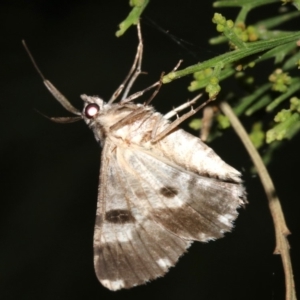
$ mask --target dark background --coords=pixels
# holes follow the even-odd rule
[[[241,211],[234,230],[223,239],[205,244],[195,243],[188,252],[166,276],[144,286],[112,293],[100,285],[94,273],[92,245],[100,158],[100,150],[92,134],[83,122],[65,125],[56,124],[43,117],[36,109],[49,116],[64,116],[68,115],[47,91],[21,45],[21,39],[25,39],[43,73],[76,107],[81,108],[80,94],[95,95],[108,99],[121,82],[131,66],[137,45],[136,29],[132,28],[122,38],[116,38],[114,34],[118,25],[129,13],[128,1],[2,1],[0,5],[1,34],[0,127],[1,174],[0,243],[0,299],[6,299],[209,299],[284,299],[284,280],[280,257],[272,254],[275,246],[273,226],[264,192],[258,178],[249,173],[250,161],[241,143],[231,130],[212,144],[213,149],[227,162],[243,172],[248,195],[249,205]],[[145,47],[143,69],[149,73],[138,81],[136,89],[143,89],[158,79],[161,73],[170,71],[182,57],[185,61],[183,67],[198,60],[156,27],[151,26],[147,18],[171,33],[192,43],[186,46],[202,61],[226,50],[210,46],[206,43],[215,30],[211,20],[214,12],[211,1],[151,1],[143,16],[142,28]],[[293,234],[289,237],[296,284],[300,279],[299,207],[299,136],[292,141],[284,143],[284,147],[276,153],[269,170],[281,199],[288,226]],[[163,87],[153,103],[158,111],[164,112],[192,97],[185,89],[191,78],[183,78]],[[250,15],[250,22],[262,15],[276,15],[279,4],[265,7]],[[234,18],[237,10],[223,9],[222,13]],[[223,86],[224,91],[237,88],[229,82]],[[290,24],[299,27],[298,21]]]

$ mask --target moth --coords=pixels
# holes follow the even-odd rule
[[[201,108],[192,109],[174,121],[169,120],[185,108],[191,107],[198,100],[199,96],[164,115],[156,112],[149,102],[136,105],[133,101],[149,90],[159,86],[159,81],[143,91],[128,96],[131,88],[141,71],[143,46],[140,27],[138,23],[139,44],[132,68],[122,84],[107,102],[96,96],[81,95],[84,104],[82,112],[75,108],[40,72],[29,50],[25,47],[32,61],[48,89],[66,110],[77,116],[73,117],[50,118],[56,122],[65,123],[83,120],[93,132],[102,149],[99,189],[94,236],[94,263],[96,275],[103,286],[114,291],[138,286],[163,275],[173,266],[194,241],[206,242],[223,237],[224,233],[231,231],[238,214],[237,209],[246,203],[246,195],[239,172],[227,164],[210,148],[198,138],[179,128],[178,125]],[[115,103],[120,96],[120,101]]]

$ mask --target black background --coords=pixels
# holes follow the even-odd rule
[[[2,1],[0,5],[1,33],[0,146],[1,151],[0,266],[0,299],[234,299],[284,299],[284,280],[280,258],[272,254],[275,246],[274,231],[265,195],[258,178],[249,174],[251,163],[241,143],[231,130],[211,145],[225,161],[244,172],[244,178],[249,197],[249,204],[240,214],[234,230],[223,239],[206,244],[195,243],[188,252],[166,276],[144,286],[112,293],[100,285],[94,273],[92,245],[100,158],[100,150],[92,134],[83,122],[68,125],[54,124],[35,111],[38,110],[49,116],[64,116],[68,115],[47,91],[21,45],[21,39],[25,39],[43,73],[76,107],[81,108],[80,94],[98,95],[107,100],[121,82],[132,64],[137,44],[136,29],[132,28],[122,38],[116,38],[114,34],[118,25],[130,11],[127,1]],[[185,61],[183,67],[197,61],[167,35],[150,25],[146,17],[173,34],[192,43],[188,48],[196,52],[199,62],[227,50],[210,46],[206,43],[215,30],[211,21],[214,11],[211,1],[190,1],[151,1],[143,16],[142,28],[145,47],[143,69],[149,73],[139,80],[135,89],[142,89],[157,80],[162,72],[171,70],[182,57]],[[300,277],[299,262],[300,253],[299,232],[299,174],[299,136],[277,152],[269,169],[282,203],[288,225],[293,234],[289,237],[296,284]],[[164,112],[192,97],[185,89],[191,78],[183,78],[163,87],[153,103],[157,110]],[[278,4],[261,9],[250,15],[250,22],[259,16],[277,14]],[[228,16],[234,17],[238,10],[218,10]],[[232,82],[223,86],[224,91],[236,88]],[[298,27],[297,22],[293,22],[290,26]]]

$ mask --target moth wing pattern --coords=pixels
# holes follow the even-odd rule
[[[141,149],[139,150],[127,150],[128,162],[132,170],[135,170],[135,175],[146,190],[143,197],[140,197],[139,201],[143,201],[143,206],[148,209],[152,218],[166,230],[170,231],[177,236],[183,239],[192,240],[204,242],[220,238],[234,227],[232,223],[238,215],[237,208],[244,204],[244,188],[238,183],[228,182],[217,179],[199,175],[189,171],[170,161],[155,155],[151,152]]]
[[[126,151],[106,141],[102,154],[102,163],[100,179],[101,183],[99,192],[97,213],[94,236],[94,262],[96,274],[99,280],[103,285],[111,290],[117,290],[123,288],[128,288],[145,283],[150,280],[164,275],[170,267],[174,265],[178,259],[190,245],[191,241],[179,238],[168,230],[164,230],[154,219],[139,199],[149,194],[150,186],[141,181],[137,180],[130,166],[126,160]]]
[[[156,153],[134,144],[117,146],[106,140],[103,151],[97,214],[94,241],[95,268],[98,278],[104,286],[112,290],[136,286],[163,275],[173,266],[194,240],[205,242],[219,238],[232,229],[232,223],[237,216],[237,208],[243,204],[244,190],[237,175],[239,173],[227,165],[229,169],[235,171],[236,181],[232,180],[227,182],[217,178],[209,178],[188,170]]]

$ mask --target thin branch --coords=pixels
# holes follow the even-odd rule
[[[276,241],[276,246],[273,254],[280,254],[282,261],[285,275],[286,295],[286,300],[296,300],[295,286],[292,267],[289,250],[289,244],[287,238],[290,232],[286,225],[279,198],[277,197],[274,185],[270,176],[259,154],[252,143],[247,133],[237,117],[228,103],[222,102],[220,106],[223,112],[228,118],[230,121],[232,126],[243,143],[247,150],[255,166],[267,196],[269,207],[273,220],[275,229]]]

